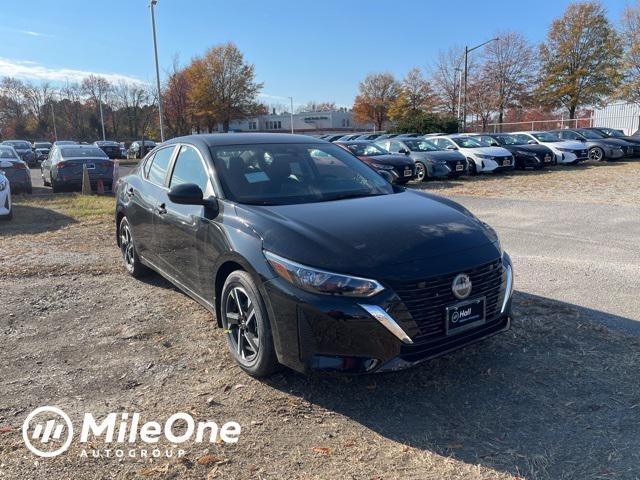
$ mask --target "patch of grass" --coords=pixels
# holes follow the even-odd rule
[[[82,195],[78,193],[73,193],[69,194],[59,194],[41,197],[30,197],[16,198],[14,204],[16,209],[15,216],[19,218],[21,212],[34,209],[34,211],[43,210],[49,210],[65,216],[79,222],[113,216],[115,205],[115,200],[113,196]]]

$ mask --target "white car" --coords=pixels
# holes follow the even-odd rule
[[[454,134],[445,136],[429,137],[429,141],[435,144],[442,149],[459,151],[466,157],[469,167],[469,174],[472,175],[485,172],[494,172],[504,170],[512,170],[514,167],[514,158],[510,151],[502,147],[490,146],[484,146],[471,136],[460,134]]]
[[[3,164],[7,169],[6,163],[11,163],[4,161],[0,161],[0,220],[11,220],[13,215],[12,208],[11,194],[10,185],[9,181],[2,171]]]
[[[589,160],[589,152],[587,147],[584,143],[576,141],[567,141],[562,139],[554,133],[541,131],[530,131],[528,132],[516,132],[512,134],[519,140],[524,140],[531,144],[541,144],[551,149],[555,157],[555,163],[562,164],[575,164],[581,161]]]

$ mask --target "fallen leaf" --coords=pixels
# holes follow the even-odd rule
[[[332,449],[327,447],[314,447],[313,450],[315,452],[322,455],[328,455],[331,453]]]
[[[209,465],[218,462],[219,459],[215,457],[212,455],[208,454],[198,458],[196,461],[199,465]]]

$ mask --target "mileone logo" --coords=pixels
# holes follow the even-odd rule
[[[105,417],[98,420],[90,413],[84,414],[78,442],[82,444],[101,441],[107,444],[116,443],[120,448],[112,448],[101,451],[82,449],[80,456],[107,457],[138,457],[181,456],[185,454],[183,450],[164,449],[164,453],[158,448],[150,450],[131,448],[138,442],[149,445],[156,445],[163,439],[172,444],[182,444],[189,441],[197,443],[214,443],[220,440],[225,443],[237,443],[241,432],[241,426],[236,422],[226,422],[219,428],[216,422],[206,421],[196,422],[190,414],[183,412],[176,413],[167,418],[164,424],[154,421],[142,422],[140,413],[125,413],[110,413]],[[26,418],[22,428],[23,439],[30,452],[42,457],[53,457],[61,454],[69,448],[73,439],[73,425],[69,417],[61,410],[55,407],[46,406],[37,408]]]

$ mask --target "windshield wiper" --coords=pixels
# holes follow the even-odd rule
[[[360,192],[345,192],[347,193],[338,194],[325,198],[321,201],[330,201],[348,199],[355,198],[359,198],[372,196],[376,196],[385,195],[382,193]]]

